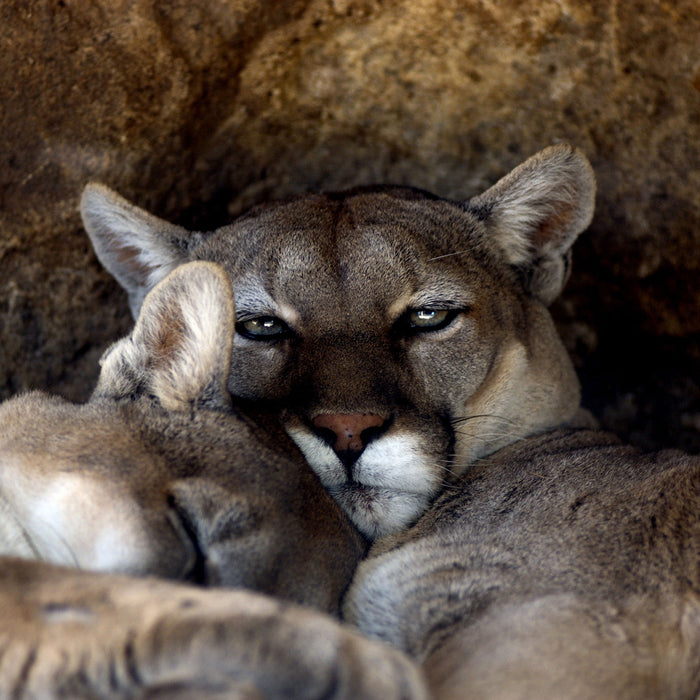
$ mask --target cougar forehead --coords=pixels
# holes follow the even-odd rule
[[[479,269],[469,261],[475,250],[458,250],[458,240],[478,229],[478,221],[464,209],[444,200],[401,198],[390,190],[378,192],[360,190],[334,195],[307,195],[286,203],[269,205],[212,234],[210,239],[196,251],[198,256],[209,259],[214,251],[220,256],[223,249],[236,247],[221,261],[233,276],[237,303],[244,303],[252,281],[264,287],[277,303],[285,303],[297,309],[313,309],[307,320],[315,320],[330,300],[354,306],[358,312],[357,294],[372,306],[392,307],[399,300],[422,290],[423,285],[432,283],[441,296],[450,293],[444,286],[450,279],[445,273],[450,267],[461,276]],[[459,260],[452,266],[444,259],[439,266],[432,263],[441,256],[459,253]]]

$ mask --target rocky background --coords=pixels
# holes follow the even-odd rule
[[[700,452],[700,11],[694,0],[15,0],[0,3],[0,399],[27,387],[43,387],[75,399],[85,398],[96,377],[98,358],[105,346],[131,327],[124,293],[99,266],[81,227],[76,204],[85,182],[98,179],[158,215],[195,229],[220,225],[255,202],[311,188],[334,188],[379,181],[414,184],[446,196],[465,198],[481,190],[532,153],[555,141],[569,140],[589,154],[600,185],[596,219],[576,246],[574,276],[553,311],[583,379],[586,404],[610,427],[643,446],[674,445]]]

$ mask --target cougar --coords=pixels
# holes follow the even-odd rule
[[[99,259],[126,289],[134,315],[148,290],[174,268],[188,261],[205,260],[221,264],[231,279],[238,314],[228,387],[234,397],[271,404],[321,481],[365,536],[372,539],[395,532],[413,523],[450,480],[460,475],[477,460],[519,439],[577,420],[580,399],[578,380],[546,307],[560,291],[569,273],[571,244],[592,218],[595,184],[591,166],[579,151],[561,144],[533,156],[484,193],[466,202],[448,201],[416,189],[384,186],[359,188],[337,193],[301,195],[288,201],[261,205],[228,225],[210,232],[190,232],[150,215],[100,184],[87,185],[81,200],[82,217]]]
[[[202,262],[180,267],[153,289],[145,300],[132,335],[114,344],[103,356],[100,378],[90,400],[82,406],[35,391],[0,404],[0,553],[86,569],[182,579],[208,585],[243,586],[334,612],[364,549],[362,539],[325,490],[274,418],[244,410],[232,402],[228,389],[234,313],[230,283],[220,266]]]
[[[100,185],[88,186],[82,201],[83,217],[100,259],[125,287],[135,313],[148,289],[170,270],[191,259],[215,260],[228,272],[239,307],[229,389],[235,395],[273,405],[324,484],[364,533],[377,541],[357,572],[344,601],[344,615],[357,631],[334,623],[317,637],[333,644],[341,630],[353,649],[332,659],[335,677],[345,679],[349,662],[373,656],[383,664],[386,641],[420,666],[431,698],[699,698],[700,686],[700,462],[674,451],[645,455],[592,428],[592,420],[580,410],[578,382],[546,309],[568,277],[572,241],[588,224],[593,211],[594,179],[585,157],[568,146],[556,146],[534,156],[481,195],[466,202],[451,202],[404,187],[361,188],[341,193],[309,195],[255,209],[231,225],[209,233],[191,233],[151,217]],[[291,637],[282,659],[305,673],[308,647]],[[424,693],[414,665],[401,666],[401,697]],[[355,668],[368,696],[382,684],[366,666]],[[317,674],[311,669],[303,682],[327,676],[325,662]],[[308,617],[293,624],[295,631],[313,623]]]
[[[226,274],[214,263],[190,263],[167,276],[146,297],[132,336],[117,342],[103,357],[99,382],[88,404],[78,406],[37,391],[6,401],[0,411],[0,698],[327,698],[427,698],[420,672],[405,655],[382,644],[372,643],[302,603],[333,612],[365,545],[284,433],[269,417],[236,407],[227,390],[233,332],[232,293]],[[205,585],[252,587],[276,597],[250,591],[195,587],[157,579],[92,572],[86,569],[186,579]]]
[[[376,543],[358,570],[345,601],[345,617],[371,638],[381,639],[408,653],[424,669],[431,695],[439,700],[592,699],[697,700],[700,696],[700,459],[674,451],[644,454],[603,431],[582,429],[558,429],[518,441],[483,459],[440,496],[414,527]]]

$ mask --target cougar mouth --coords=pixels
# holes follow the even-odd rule
[[[342,457],[317,431],[310,430],[301,419],[290,416],[285,425],[287,432],[297,445],[325,488],[347,514],[363,536],[373,539],[403,528],[414,522],[439,491],[443,474],[437,465],[441,451],[427,450],[419,435],[405,432],[401,434],[384,429],[380,435],[373,437],[349,466]]]
[[[402,490],[353,482],[345,482],[344,484],[326,487],[330,494],[347,514],[361,533],[371,540],[393,533],[410,525],[421,515],[431,501],[431,495],[423,491]]]

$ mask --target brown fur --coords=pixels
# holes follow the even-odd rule
[[[481,461],[455,487],[441,496],[414,528],[378,543],[356,574],[346,605],[346,614],[365,634],[390,642],[423,663],[434,697],[447,699],[516,698],[673,698],[691,700],[697,696],[700,678],[700,459],[672,451],[646,455],[599,431],[579,430],[548,433],[518,442]]]
[[[0,500],[4,517],[0,518],[0,551],[88,569],[194,580],[210,585],[244,586],[334,612],[364,547],[359,536],[322,487],[274,418],[233,407],[226,386],[230,365],[233,314],[229,281],[216,265],[196,263],[172,274],[148,296],[132,336],[117,343],[106,353],[98,386],[88,404],[76,405],[36,392],[15,398],[0,406]]]
[[[234,394],[278,401],[289,431],[325,484],[365,533],[381,538],[356,575],[345,604],[346,616],[365,634],[391,643],[421,663],[432,695],[439,698],[697,698],[700,684],[699,461],[674,453],[642,455],[605,434],[573,426],[587,423],[578,409],[578,384],[545,307],[558,294],[569,272],[570,246],[591,217],[594,185],[588,164],[575,150],[562,146],[539,153],[469,203],[449,202],[406,188],[373,188],[323,196],[311,195],[263,207],[216,232],[190,235],[153,221],[99,186],[86,191],[82,214],[100,257],[137,300],[164,268],[195,257],[223,262],[245,318],[262,314],[282,320],[292,332],[273,344],[248,339],[233,353]],[[365,413],[393,418],[354,463],[344,462],[314,429],[318,415],[331,414],[324,423],[342,428],[341,416]],[[402,315],[421,308],[457,308],[454,320],[436,332],[404,334],[396,324]],[[115,263],[110,246],[141,245],[138,266],[128,269]],[[133,222],[134,236],[114,224],[120,216]],[[400,502],[411,487],[416,501]]]
[[[235,395],[271,402],[327,487],[368,535],[383,535],[356,573],[343,607],[357,633],[314,611],[278,603],[249,592],[212,591],[53,569],[31,562],[6,561],[0,591],[13,626],[0,641],[5,666],[0,681],[15,697],[40,692],[141,697],[398,698],[478,699],[697,698],[700,681],[700,461],[672,452],[646,456],[583,424],[575,376],[545,308],[567,278],[572,241],[590,219],[594,183],[586,160],[570,148],[557,146],[529,160],[482,195],[460,205],[403,188],[366,189],[269,205],[211,234],[190,234],[143,213],[103,188],[92,186],[83,199],[83,216],[101,257],[128,289],[135,311],[154,282],[187,260],[201,258],[222,262],[239,306],[239,326],[227,386]],[[169,412],[185,405],[195,389],[197,406],[226,410],[223,379],[200,371],[205,356],[227,364],[230,347],[197,342],[197,363],[159,362],[160,378],[141,369],[144,353],[122,344],[106,357],[104,371],[119,368],[95,393],[126,397],[129,391],[156,392]],[[335,438],[320,431],[362,425],[362,414],[391,418],[378,434],[359,436],[364,451],[351,462],[331,449]],[[405,333],[398,321],[415,311],[444,307],[458,311],[443,328],[426,333]],[[245,337],[246,320],[263,317],[290,330],[271,341]],[[135,343],[158,339],[145,324]]]

